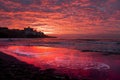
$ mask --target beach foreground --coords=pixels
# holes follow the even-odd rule
[[[70,78],[67,76],[59,74],[56,74],[54,71],[56,70],[52,69],[40,70],[39,68],[35,67],[34,66],[18,60],[15,58],[9,55],[5,54],[1,52],[0,53],[0,80],[78,80],[76,79]],[[81,80],[83,80],[82,78]]]
[[[120,48],[119,41],[105,40],[84,40],[74,39],[76,40],[70,39],[19,39],[15,38],[17,39],[10,39],[12,40],[6,39],[0,39],[0,80],[120,80],[120,75],[119,77],[120,72],[119,67],[120,69],[120,58],[119,54],[120,52]]]

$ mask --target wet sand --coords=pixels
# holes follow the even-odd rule
[[[120,60],[120,56],[112,55],[107,56],[102,54],[103,53],[87,52],[81,52],[77,50],[64,48],[47,47],[41,46],[2,46],[0,49],[1,52],[5,52],[0,54],[0,71],[1,76],[0,80],[3,79],[1,80],[108,80],[120,80],[119,73],[120,73],[119,69],[120,65],[119,64]],[[7,76],[7,78],[11,78],[9,79],[6,79],[6,75]],[[27,64],[32,64],[30,65]],[[9,55],[11,56],[8,56]],[[22,61],[24,62],[21,62]],[[7,72],[9,73],[6,73]],[[12,79],[11,77],[12,76]]]
[[[0,52],[0,80],[76,80],[78,79],[68,77],[68,76],[61,74],[55,73],[55,69],[40,70],[39,68],[35,67],[34,66],[18,60],[15,58],[9,55],[5,54],[2,52]],[[88,80],[86,79],[80,79],[83,80]]]

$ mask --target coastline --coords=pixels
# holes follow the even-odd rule
[[[76,80],[78,79],[69,78],[68,76],[60,74],[55,73],[55,69],[40,70],[39,68],[35,67],[34,66],[18,60],[15,58],[9,55],[5,54],[2,52],[0,52],[0,80]]]
[[[55,38],[57,37],[49,36],[40,31],[39,32],[35,30],[32,28],[28,27],[23,29],[24,30],[14,29],[10,29],[6,27],[0,27],[0,38]]]

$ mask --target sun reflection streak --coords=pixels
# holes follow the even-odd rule
[[[96,59],[88,53],[89,54],[85,54],[79,51],[80,50],[75,50],[63,48],[55,48],[51,47],[35,46],[10,46],[12,47],[7,47],[9,48],[4,51],[8,51],[8,55],[9,54],[16,57],[21,60],[33,65],[38,66],[43,68],[46,67],[42,65],[49,65],[48,68],[50,67],[59,68],[57,67],[62,67],[74,69],[86,69],[93,68],[100,69],[104,67],[107,69],[111,68],[110,67],[103,63],[99,62],[99,58],[98,60]],[[90,68],[85,68],[88,67]]]
[[[107,59],[104,56],[97,53],[92,52],[81,52],[78,50],[63,48],[46,47],[42,46],[9,46],[5,48],[0,48],[0,52],[1,51],[9,55],[11,55],[22,61],[27,62],[25,63],[31,64],[37,67],[40,67],[40,69],[44,69],[53,68],[63,73],[71,75],[76,76],[78,77],[79,75],[88,76],[86,77],[96,74],[96,70],[98,73],[98,78],[101,77],[106,79],[107,77],[100,74],[108,74],[109,70],[110,70],[114,67],[109,66],[114,64],[116,65],[115,63],[111,63],[111,59]],[[98,80],[102,80],[100,79],[95,79]],[[114,70],[113,72],[115,73]]]

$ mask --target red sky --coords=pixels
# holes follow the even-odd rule
[[[111,35],[113,34],[120,35],[120,0],[0,0],[0,27],[4,26],[6,27],[13,28],[17,28],[22,29],[25,27],[30,26],[38,30],[40,30],[48,34],[86,34],[84,35],[93,34],[91,35],[98,34],[106,34]]]

